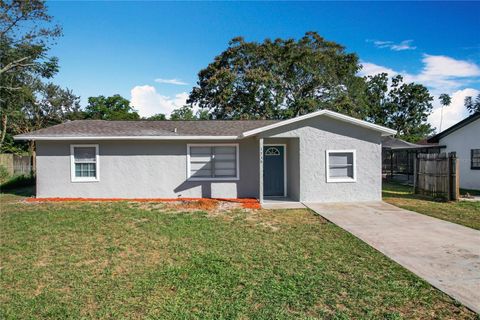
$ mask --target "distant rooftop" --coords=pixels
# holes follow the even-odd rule
[[[435,143],[429,144],[418,144],[412,143],[396,138],[389,136],[387,136],[382,138],[382,148],[391,150],[410,149],[416,149],[435,148],[442,147]]]

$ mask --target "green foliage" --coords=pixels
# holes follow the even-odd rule
[[[227,49],[218,56],[204,69],[199,72],[198,86],[193,88],[188,100],[189,105],[197,105],[203,110],[207,110],[211,118],[218,119],[283,119],[297,116],[321,109],[329,109],[361,118],[365,104],[362,98],[363,82],[356,74],[361,68],[357,56],[352,53],[346,53],[344,47],[336,43],[326,40],[314,32],[308,32],[298,42],[293,39],[267,39],[261,43],[247,42],[240,37],[231,40]]]
[[[173,110],[170,116],[170,120],[196,120],[196,118],[191,107],[185,106],[181,107],[181,108]]]
[[[27,144],[13,141],[13,135],[29,132],[60,123],[66,120],[70,120],[81,119],[83,116],[80,107],[80,98],[74,94],[71,90],[64,89],[52,83],[45,83],[38,80],[34,81],[21,93],[11,97],[10,96],[9,101],[17,103],[14,108],[5,115],[8,119],[4,142],[2,146],[2,151],[6,152],[17,153],[24,151]],[[10,98],[15,98],[11,101]]]
[[[451,97],[447,94],[444,93],[439,96],[440,104],[441,102],[442,106],[449,106],[451,103]]]
[[[405,140],[415,142],[429,135],[433,130],[427,122],[428,115],[431,113],[433,98],[426,87],[420,84],[410,83],[403,83],[403,76],[397,75],[391,79],[391,85],[388,84],[388,75],[384,73],[373,76],[366,77],[366,90],[365,95],[368,106],[368,111],[365,119],[378,124],[397,130],[399,137]]]
[[[145,119],[150,120],[166,120],[166,118],[165,114],[156,114],[147,118]]]
[[[451,97],[447,94],[444,93],[439,96],[439,99],[442,106],[441,109],[441,115],[440,122],[439,131],[442,131],[443,117],[443,108],[450,105],[451,103]]]
[[[210,120],[210,118],[211,118],[209,113],[207,109],[206,111],[205,109],[203,110],[198,110],[196,114],[196,119],[201,120]]]
[[[88,104],[85,110],[85,116],[87,119],[110,120],[136,120],[140,119],[140,116],[132,106],[130,106],[130,101],[124,98],[118,94],[108,97],[103,96],[91,97],[88,98]]]
[[[7,168],[4,165],[0,165],[0,185],[1,185],[10,179],[10,175]]]
[[[26,187],[35,185],[35,177],[30,175],[18,175],[20,176],[15,176],[1,183],[0,188],[3,191]]]
[[[464,105],[471,115],[472,114],[478,112],[480,112],[480,94],[478,94],[474,101],[471,96],[467,96],[464,101]]]
[[[13,143],[10,137],[15,134],[38,128],[39,124],[51,123],[51,112],[47,115],[42,114],[46,105],[40,106],[37,97],[43,95],[48,86],[52,89],[53,85],[41,85],[42,80],[53,77],[58,71],[58,58],[48,56],[48,50],[57,37],[61,36],[61,27],[53,23],[53,17],[49,15],[44,1],[38,0],[12,0],[8,1],[0,1],[0,115],[1,121],[0,150],[12,150],[18,148],[22,149],[22,144]],[[3,145],[7,140],[10,145]]]

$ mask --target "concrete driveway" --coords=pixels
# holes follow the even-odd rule
[[[351,233],[444,292],[476,312],[480,314],[480,231],[420,214],[405,210],[383,202],[352,203],[341,203],[330,204],[310,203],[305,203],[305,205],[330,221]]]

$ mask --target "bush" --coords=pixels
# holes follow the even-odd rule
[[[6,190],[24,187],[30,186],[34,186],[35,184],[35,178],[34,176],[30,176],[20,175],[21,176],[16,176],[1,184],[0,187],[1,190]]]
[[[2,165],[0,165],[0,185],[1,185],[6,182],[11,178],[9,173],[6,167]]]

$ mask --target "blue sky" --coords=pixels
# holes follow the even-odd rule
[[[130,100],[143,116],[158,113],[169,113],[172,109],[182,105],[189,91],[196,81],[197,72],[208,64],[218,54],[225,49],[230,39],[240,35],[251,41],[261,41],[266,38],[299,38],[307,31],[316,31],[326,38],[346,46],[347,51],[357,53],[364,65],[363,75],[383,71],[404,74],[407,80],[424,83],[436,95],[445,92],[452,94],[453,104],[444,110],[444,128],[465,117],[463,98],[467,95],[476,95],[480,89],[480,3],[446,2],[314,2],[179,2],[175,3],[155,2],[55,2],[48,2],[50,12],[63,27],[64,35],[50,51],[59,58],[61,70],[53,81],[69,88],[82,97],[83,106],[89,96],[120,94]],[[436,109],[429,121],[438,128],[439,113]]]

